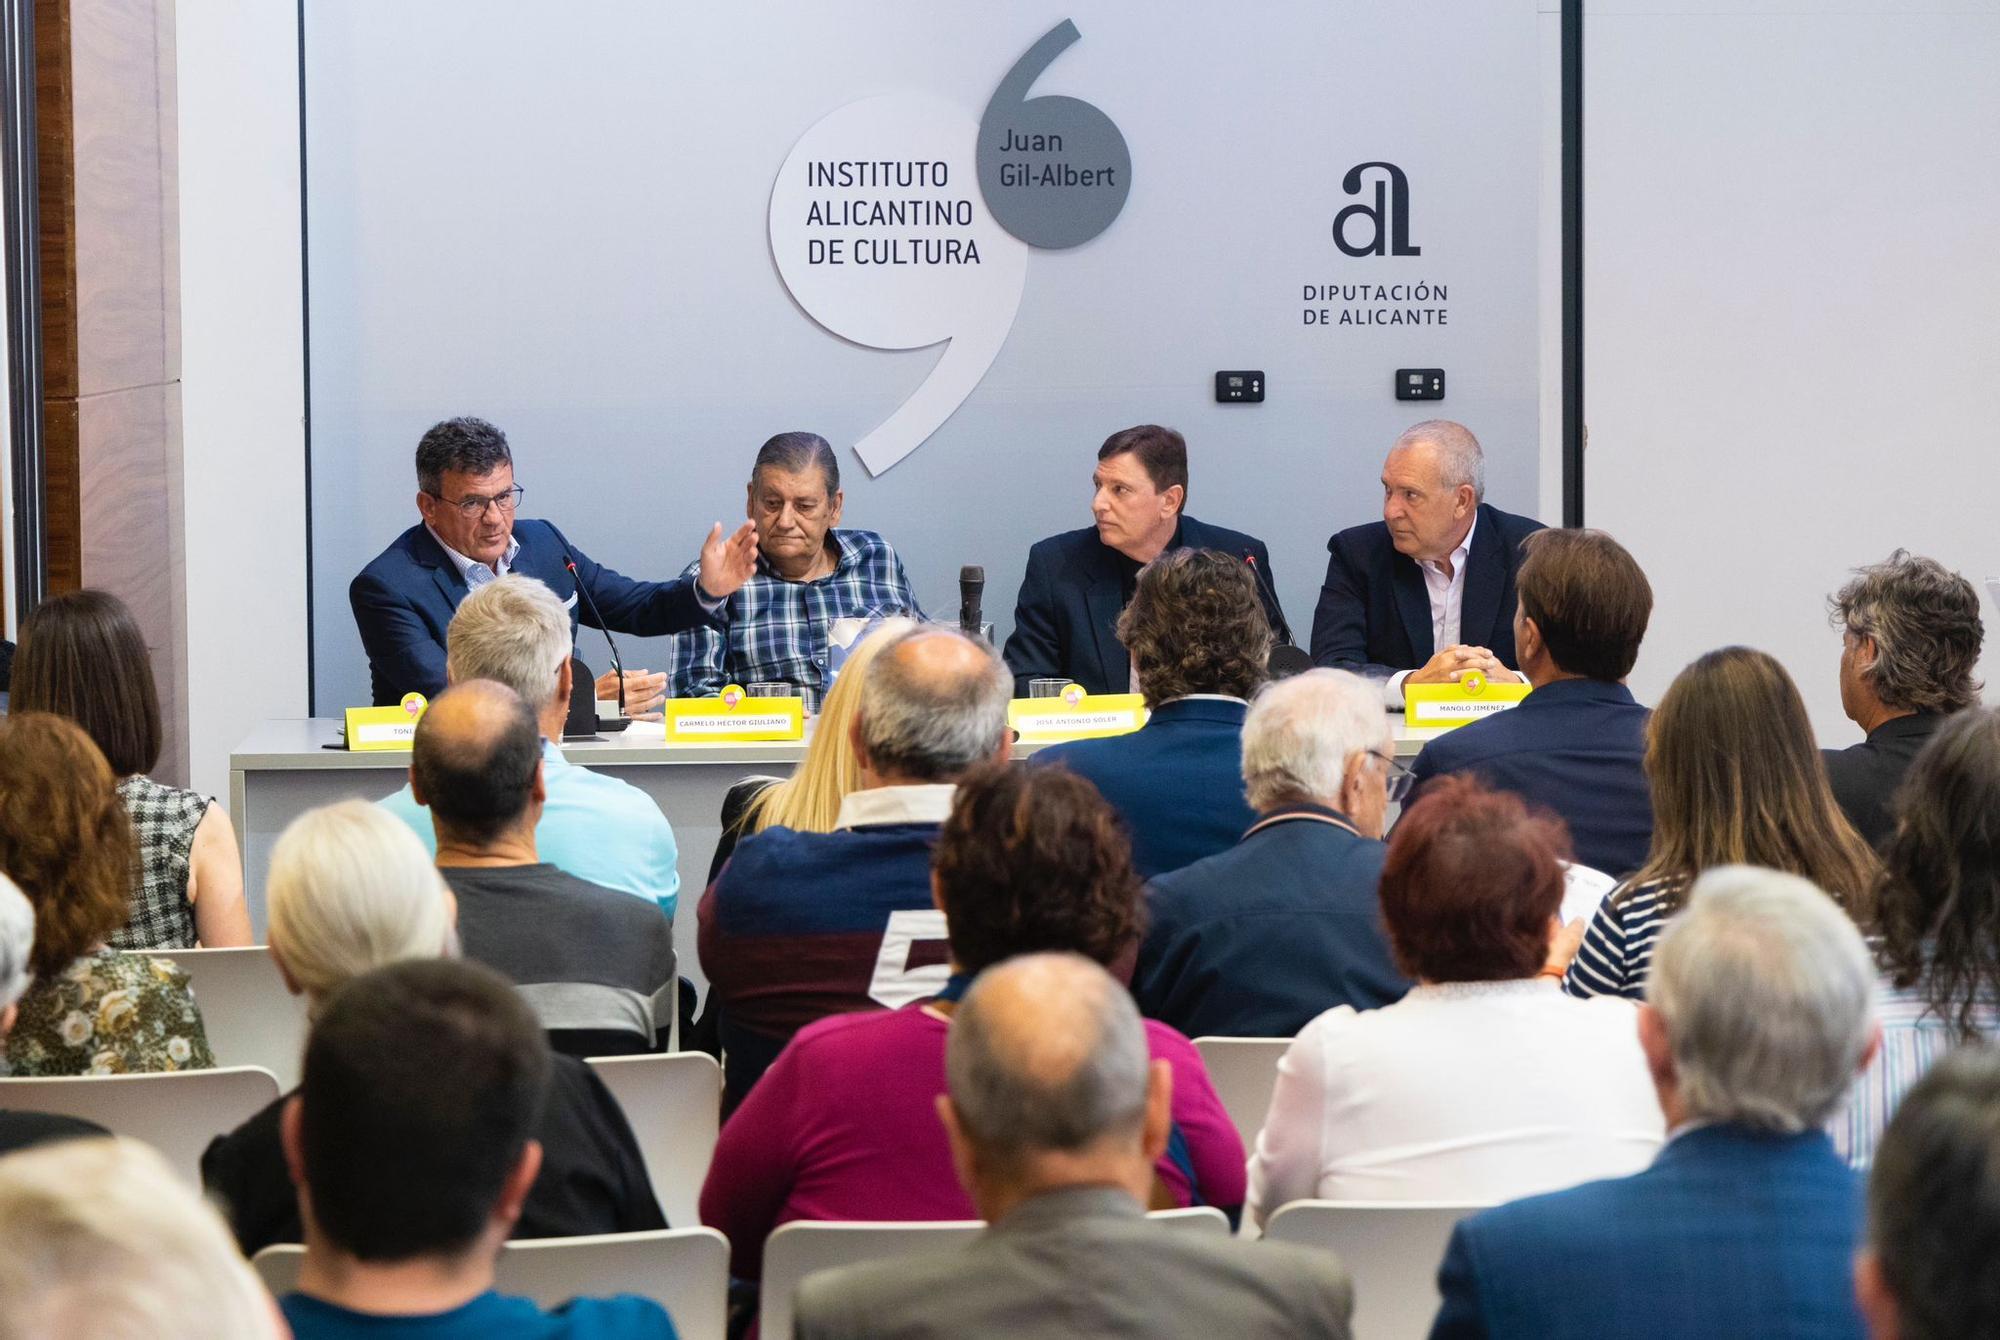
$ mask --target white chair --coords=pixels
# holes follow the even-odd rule
[[[152,1146],[192,1185],[200,1187],[200,1157],[214,1136],[231,1131],[281,1095],[276,1078],[267,1070],[248,1066],[183,1072],[98,1076],[0,1079],[0,1110],[44,1112],[77,1117]]]
[[[1193,1040],[1218,1096],[1237,1129],[1247,1154],[1254,1154],[1256,1139],[1265,1119],[1275,1086],[1278,1062],[1292,1043],[1291,1039],[1242,1038],[1209,1036]]]
[[[760,1289],[758,1333],[765,1340],[793,1340],[795,1297],[800,1282],[812,1273],[876,1260],[925,1255],[963,1247],[985,1229],[984,1221],[890,1222],[817,1222],[800,1220],[781,1225],[765,1241]],[[1193,1207],[1153,1212],[1147,1217],[1175,1231],[1203,1236],[1226,1237],[1231,1233],[1226,1217],[1214,1207]]]
[[[1301,1200],[1282,1206],[1266,1223],[1264,1238],[1332,1251],[1339,1256],[1353,1280],[1356,1305],[1352,1333],[1367,1340],[1397,1340],[1427,1337],[1440,1303],[1435,1276],[1454,1227],[1460,1219],[1485,1207],[1459,1204]]]
[[[698,1228],[507,1242],[496,1264],[496,1288],[503,1293],[529,1298],[547,1308],[577,1297],[627,1293],[649,1298],[666,1307],[682,1340],[725,1340],[727,1315],[728,1243],[716,1229]],[[258,1252],[251,1262],[274,1297],[295,1290],[305,1248],[294,1244],[272,1245]]]
[[[145,951],[151,956],[169,959],[189,973],[209,1043],[219,1066],[259,1066],[276,1076],[283,1092],[298,1086],[308,1028],[305,999],[288,992],[278,969],[265,946],[252,947]]]
[[[714,1152],[720,1117],[722,1076],[719,1064],[703,1052],[593,1058],[588,1063],[618,1101],[639,1145],[649,1179],[669,1225],[686,1226],[699,1224],[698,1198]]]

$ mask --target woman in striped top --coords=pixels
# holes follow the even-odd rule
[[[1975,706],[1941,723],[1912,763],[1891,807],[1897,826],[1884,848],[1885,868],[1876,894],[1876,956],[1883,980],[1879,1011],[1884,1041],[1851,1090],[1847,1110],[1830,1124],[1835,1144],[1858,1168],[1868,1168],[1881,1133],[1903,1095],[1946,1051],[1963,1042],[2000,1035],[2000,713]]]
[[[1684,669],[1669,687],[1649,723],[1645,766],[1652,793],[1654,826],[1648,860],[1595,914],[1561,982],[1570,995],[1643,997],[1655,942],[1696,876],[1709,867],[1728,864],[1757,865],[1810,878],[1852,914],[1874,884],[1877,861],[1836,805],[1801,697],[1785,669],[1769,655],[1742,646],[1708,653]]]

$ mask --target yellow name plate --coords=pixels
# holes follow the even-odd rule
[[[1406,725],[1421,727],[1456,727],[1515,706],[1532,691],[1527,683],[1492,683],[1476,672],[1455,683],[1404,685]]]
[[[726,685],[717,697],[668,699],[663,710],[665,740],[673,744],[786,741],[802,739],[804,731],[804,708],[801,696],[752,698],[738,685]]]
[[[417,724],[427,707],[427,700],[420,694],[410,693],[397,705],[345,709],[345,745],[349,751],[406,751],[411,749]]]
[[[1009,704],[1009,723],[1023,742],[1046,743],[1121,735],[1140,729],[1149,717],[1142,694],[1089,695],[1080,685],[1070,684],[1057,697],[1014,699]]]

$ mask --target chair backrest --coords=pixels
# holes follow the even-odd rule
[[[189,973],[208,1041],[219,1066],[259,1066],[275,1075],[283,1092],[298,1085],[308,1027],[305,998],[291,994],[265,946],[235,948],[147,951],[150,956],[168,958]]]
[[[668,1309],[681,1340],[725,1340],[727,1319],[728,1243],[715,1229],[696,1227],[686,1229],[508,1242],[496,1265],[496,1288],[502,1293],[525,1297],[550,1308],[576,1297],[629,1293],[652,1299]],[[297,1244],[270,1245],[256,1254],[252,1264],[275,1297],[295,1289],[305,1249]]]
[[[1339,1256],[1353,1280],[1356,1308],[1352,1323],[1353,1334],[1373,1340],[1398,1340],[1428,1336],[1439,1305],[1435,1276],[1454,1226],[1462,1218],[1484,1207],[1462,1204],[1362,1202],[1303,1200],[1284,1205],[1267,1221],[1265,1238],[1332,1251]]]
[[[153,1146],[190,1184],[200,1187],[200,1157],[213,1137],[233,1130],[280,1096],[277,1080],[268,1070],[246,1066],[198,1071],[99,1076],[0,1079],[0,1110],[43,1112],[74,1116]]]
[[[1254,1153],[1256,1140],[1268,1110],[1276,1081],[1278,1061],[1292,1044],[1292,1039],[1241,1038],[1208,1036],[1193,1040],[1218,1096],[1237,1129],[1247,1153]]]
[[[593,1058],[588,1063],[617,1100],[638,1142],[649,1179],[669,1226],[691,1226],[699,1223],[698,1198],[714,1152],[720,1117],[722,1074],[719,1064],[703,1052]]]

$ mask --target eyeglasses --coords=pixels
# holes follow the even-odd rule
[[[524,492],[523,487],[517,484],[507,490],[490,497],[471,495],[455,500],[444,499],[440,494],[430,494],[447,505],[456,508],[462,517],[469,521],[480,518],[489,506],[495,507],[503,515],[511,515],[516,511]]]
[[[1372,750],[1369,755],[1382,763],[1385,771],[1385,788],[1387,800],[1392,804],[1400,804],[1410,793],[1414,778],[1408,767],[1389,754]]]

